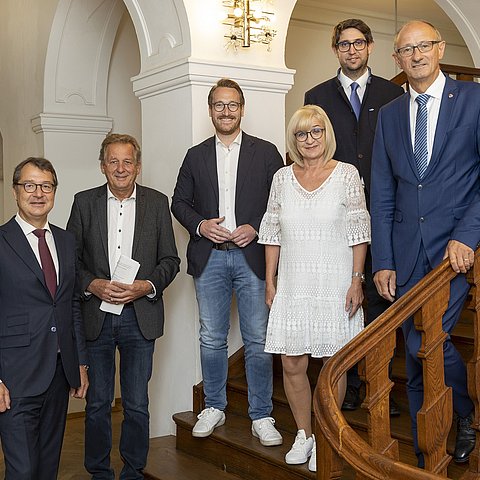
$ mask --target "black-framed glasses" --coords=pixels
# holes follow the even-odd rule
[[[411,45],[403,47],[397,48],[396,51],[397,54],[404,58],[409,57],[413,55],[416,48],[420,53],[426,53],[432,50],[434,45],[442,42],[442,40],[435,40],[433,41],[424,41],[416,45]]]
[[[320,139],[323,135],[325,128],[318,127],[314,127],[309,131],[299,131],[293,134],[298,142],[304,142],[308,139],[308,135],[310,135],[312,139],[316,140]]]
[[[241,103],[233,101],[229,102],[230,103],[225,103],[221,101],[219,101],[212,104],[213,109],[217,112],[221,112],[227,107],[230,112],[236,112],[239,108],[241,104]]]
[[[336,47],[340,52],[345,53],[349,51],[351,46],[353,45],[355,50],[358,51],[364,50],[368,42],[364,39],[357,39],[352,42],[346,41],[337,42]]]
[[[39,184],[28,182],[24,182],[26,183],[15,183],[15,185],[21,185],[27,193],[32,193],[36,192],[38,187],[40,187],[41,191],[44,193],[51,193],[55,190],[56,186],[50,183],[45,183]]]

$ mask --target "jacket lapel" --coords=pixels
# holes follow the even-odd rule
[[[4,237],[6,241],[24,263],[34,274],[42,284],[49,294],[49,291],[45,282],[43,271],[28,241],[21,228],[13,217],[8,223],[4,225]]]
[[[103,254],[107,261],[108,266],[109,251],[108,253],[108,242],[107,219],[107,186],[106,184],[99,189],[98,196],[96,200],[95,210],[94,211],[97,216],[98,226],[100,234],[100,238],[103,249]]]
[[[141,234],[145,217],[146,210],[146,206],[145,193],[142,187],[137,184],[136,187],[135,212],[135,226],[133,242],[132,251],[132,258],[136,258],[136,252],[139,246],[140,242]]]
[[[407,152],[407,157],[412,170],[417,179],[420,180],[418,171],[414,156],[411,138],[410,119],[410,102],[411,98],[410,94],[406,94],[401,97],[401,101],[399,103],[399,113],[398,117],[400,122],[401,122],[400,126],[401,136],[405,152]]]
[[[216,136],[210,138],[205,142],[204,161],[205,167],[212,186],[213,191],[215,196],[215,200],[218,211],[219,199],[218,172],[217,169],[216,146]]]
[[[240,148],[238,164],[236,184],[235,205],[240,205],[239,197],[240,198],[241,191],[246,179],[250,172],[255,171],[253,170],[255,159],[255,144],[251,137],[243,132],[242,135],[242,140]]]
[[[441,101],[440,109],[436,129],[432,153],[429,164],[425,173],[426,177],[439,161],[443,149],[445,144],[446,136],[452,117],[457,96],[457,87],[448,76],[446,82]]]

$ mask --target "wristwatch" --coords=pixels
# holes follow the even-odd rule
[[[361,278],[360,279],[363,284],[365,281],[365,274],[362,272],[354,272],[356,271],[352,272],[352,278],[355,277]]]

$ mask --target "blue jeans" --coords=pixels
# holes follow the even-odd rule
[[[227,335],[229,330],[232,295],[234,290],[237,301],[242,339],[245,347],[245,360],[248,388],[249,416],[254,420],[270,416],[272,409],[272,392],[273,388],[272,355],[264,352],[268,314],[268,308],[265,303],[265,282],[257,277],[249,267],[241,249],[222,251],[213,249],[207,264],[201,275],[195,279],[195,285],[200,317],[200,344],[201,360],[206,407],[213,407],[223,411],[227,406],[226,387],[228,368]]]
[[[90,385],[87,394],[85,429],[85,467],[95,480],[113,480],[115,476],[110,464],[110,453],[112,446],[111,413],[111,404],[114,398],[115,372],[115,353],[117,347],[120,354],[120,373],[121,393],[124,416],[122,424],[119,450],[124,461],[124,466],[119,478],[123,480],[144,479],[142,471],[146,464],[149,442],[148,382],[151,376],[154,347],[154,340],[146,340],[140,332],[133,307],[125,307],[120,315],[107,314],[100,335],[96,340],[87,342],[90,365],[88,373]]]

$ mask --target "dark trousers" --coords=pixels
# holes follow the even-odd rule
[[[371,323],[387,309],[392,303],[380,296],[373,281],[372,268],[372,261],[370,247],[368,247],[365,263],[365,294],[367,301],[367,306],[365,318],[365,327]],[[359,377],[357,365],[356,365],[350,369],[347,374],[347,385],[355,387],[359,389],[361,385],[361,381]],[[391,361],[389,369],[391,374]]]
[[[11,408],[5,412],[0,414],[0,437],[5,460],[5,480],[53,480],[57,477],[66,419],[69,395],[69,386],[65,376],[60,358],[58,357],[56,371],[49,388],[40,395],[32,397],[11,398]]]
[[[450,297],[447,309],[442,319],[442,328],[448,335],[444,345],[444,356],[445,382],[447,386],[452,387],[454,411],[463,418],[473,411],[473,404],[468,394],[466,369],[462,358],[451,341],[450,335],[459,318],[467,295],[469,290],[469,286],[464,275],[460,274],[451,282]],[[417,355],[421,345],[421,332],[415,329],[413,318],[409,318],[402,326],[405,341],[407,379],[407,390],[414,442],[415,451],[417,455],[421,453],[418,448],[417,433],[417,414],[423,403],[423,373],[422,362]],[[407,284],[397,287],[397,295],[402,296],[424,277],[432,269],[422,244],[413,273]]]
[[[125,307],[120,315],[107,314],[99,337],[94,341],[87,342],[90,365],[89,376],[90,385],[87,394],[87,400],[85,424],[85,467],[95,480],[112,480],[116,477],[110,465],[110,453],[112,446],[111,407],[114,397],[115,375],[115,355],[117,347],[120,355],[120,373],[121,393],[124,416],[121,429],[120,452],[124,465],[119,478],[123,480],[143,479],[143,470],[146,464],[149,445],[148,383],[151,377],[154,346],[154,340],[146,340],[140,332],[133,307]]]

